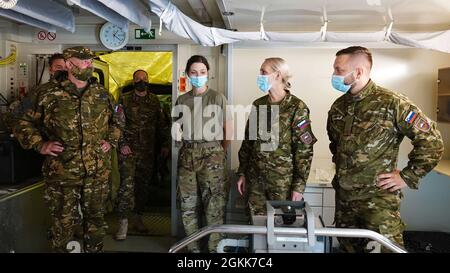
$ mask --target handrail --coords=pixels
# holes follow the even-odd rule
[[[175,253],[189,244],[198,240],[212,233],[221,233],[244,234],[267,234],[267,227],[263,226],[243,225],[211,225],[203,228],[178,242],[169,249],[169,253]],[[383,246],[396,253],[407,253],[406,250],[401,247],[384,236],[376,232],[370,230],[362,229],[327,228],[315,228],[315,236],[341,237],[362,238],[366,238],[374,240],[378,242]],[[274,230],[274,234],[279,235],[308,235],[306,228],[297,228],[275,227]]]
[[[17,196],[36,189],[44,186],[44,182],[42,180],[38,180],[40,181],[34,182],[31,184],[22,188],[16,189],[13,191],[12,191],[0,196],[0,203],[8,200]]]

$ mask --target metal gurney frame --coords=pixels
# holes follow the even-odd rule
[[[304,208],[306,219],[305,227],[297,228],[299,227],[276,227],[273,225],[273,221],[267,221],[267,226],[243,225],[234,225],[228,224],[207,226],[190,235],[178,242],[169,249],[169,253],[175,253],[189,244],[198,240],[212,233],[243,234],[252,234],[267,235],[268,244],[273,242],[274,236],[278,235],[285,236],[293,236],[298,235],[307,238],[307,241],[310,246],[314,245],[316,241],[316,236],[337,237],[360,238],[365,238],[373,240],[395,253],[407,253],[407,251],[381,234],[370,230],[362,229],[331,228],[315,227],[314,224],[314,213],[306,202],[304,204]],[[273,217],[275,210],[270,203],[270,201],[267,202],[268,219]]]

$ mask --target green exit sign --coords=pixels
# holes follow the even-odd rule
[[[149,30],[151,31],[147,32],[143,29],[135,29],[135,39],[155,39],[155,29],[151,29]]]

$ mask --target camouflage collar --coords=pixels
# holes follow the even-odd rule
[[[74,88],[73,87],[77,88],[76,87],[70,80],[65,80],[61,82],[60,83],[61,87],[66,91],[69,91]]]
[[[369,81],[364,88],[360,91],[358,95],[354,96],[349,92],[346,94],[348,95],[347,99],[354,101],[360,101],[372,93],[376,88],[376,84],[370,79]]]
[[[149,98],[150,96],[150,92],[148,89],[147,92],[144,96],[138,96],[140,95],[136,94],[136,90],[133,90],[133,101],[137,102],[137,101]]]
[[[60,85],[62,88],[64,90],[70,93],[72,93],[76,95],[80,95],[77,91],[78,89],[74,83],[73,83],[69,80],[65,80],[61,82]],[[83,89],[86,90],[89,86],[90,85],[89,82],[88,83]]]
[[[291,101],[291,95],[290,91],[285,89],[286,94],[281,101],[274,103],[270,102],[270,97],[271,96],[267,95],[267,100],[268,104],[273,105],[280,105],[278,106],[282,107],[287,104]]]

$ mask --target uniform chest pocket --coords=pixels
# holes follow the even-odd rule
[[[106,111],[107,111],[109,103],[108,100],[107,96],[97,95],[93,97],[93,102],[90,106],[92,112],[98,115]]]
[[[50,120],[51,118],[52,122],[58,125],[62,125],[73,124],[76,120],[78,112],[78,103],[77,99],[72,98],[68,96],[66,97],[61,97],[56,100],[52,103]]]
[[[354,123],[352,130],[358,144],[365,144],[374,143],[385,138],[390,132],[390,126],[388,125],[389,121],[387,121],[385,115],[374,115],[366,116],[361,120]]]
[[[345,125],[345,123],[344,116],[342,115],[335,114],[331,116],[331,119],[329,125],[331,128],[332,129],[337,133],[343,132]]]
[[[84,119],[94,126],[99,130],[106,130],[110,112],[109,108],[109,104],[108,97],[103,94],[96,94],[89,98],[85,98],[82,109],[83,113]]]
[[[108,122],[110,113],[109,102],[107,96],[102,96],[102,94],[96,95],[91,98],[87,99],[83,105],[83,114],[84,118],[88,123],[93,125],[96,129],[102,131],[107,130],[108,126]]]

